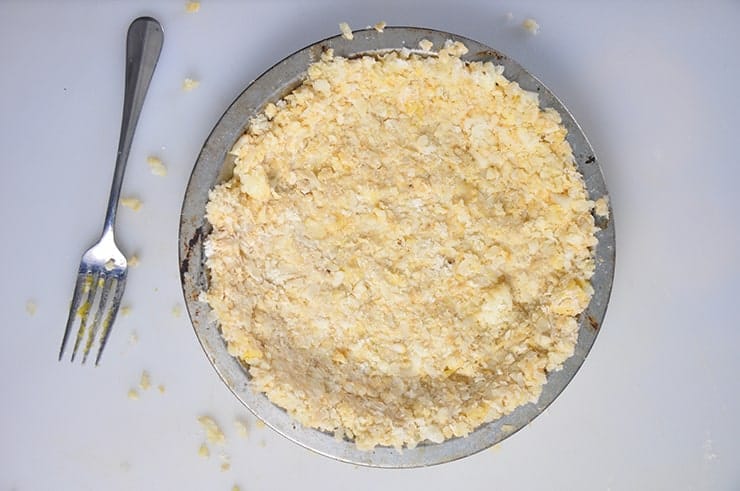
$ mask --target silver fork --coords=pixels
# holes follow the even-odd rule
[[[117,247],[114,237],[114,229],[122,182],[138,118],[161,51],[163,40],[163,31],[160,24],[153,18],[141,17],[131,23],[127,33],[125,90],[122,123],[114,174],[102,235],[99,241],[83,254],[59,354],[59,361],[63,357],[70,332],[75,321],[79,316],[80,324],[75,339],[71,357],[73,362],[79,346],[83,344],[83,365],[102,325],[102,332],[95,364],[99,362],[120,305],[125,286],[128,266],[126,258]],[[90,312],[94,312],[93,323],[89,324]]]

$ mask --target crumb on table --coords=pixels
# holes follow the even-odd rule
[[[191,78],[185,78],[182,85],[182,89],[185,91],[191,91],[199,87],[200,83],[201,82]]]
[[[131,400],[137,400],[139,399],[139,395],[137,391],[134,389],[130,389],[127,394],[127,397]]]
[[[200,2],[198,1],[187,1],[185,5],[185,11],[188,13],[196,13],[199,11],[200,7]]]
[[[206,433],[207,440],[211,443],[216,443],[223,444],[225,441],[225,435],[212,417],[203,415],[203,416],[198,417],[198,421],[204,429]]]
[[[120,315],[123,317],[127,317],[131,312],[131,308],[129,305],[125,305],[120,308]]]
[[[198,454],[200,457],[207,458],[210,456],[210,452],[205,442],[200,445],[200,446],[198,450]]]
[[[137,267],[139,264],[139,259],[138,255],[134,254],[129,258],[127,262],[128,266],[133,267]]]
[[[380,21],[373,26],[374,29],[379,32],[383,32],[387,24],[385,21]]]
[[[237,432],[240,436],[244,438],[248,437],[248,427],[246,423],[238,419],[234,421],[234,427],[236,428]]]
[[[139,383],[139,387],[143,390],[148,390],[151,386],[150,376],[148,372],[144,370],[141,375]]]
[[[163,177],[167,175],[167,169],[160,158],[152,156],[147,157],[147,162],[150,168],[151,173],[157,176]]]
[[[33,316],[37,313],[37,308],[36,303],[32,300],[28,300],[26,303],[25,309],[27,313],[31,316]]]
[[[533,19],[532,18],[528,18],[523,21],[522,26],[523,28],[531,34],[534,35],[538,34],[540,27],[538,23]]]
[[[134,211],[139,211],[143,204],[141,200],[135,197],[125,197],[120,200],[122,206],[129,208]]]

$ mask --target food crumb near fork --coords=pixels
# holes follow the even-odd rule
[[[139,264],[139,259],[138,255],[134,254],[129,258],[127,262],[128,266],[133,267],[137,267]]]
[[[33,316],[35,315],[37,311],[37,307],[36,303],[32,300],[28,300],[25,305],[25,309],[29,316]]]
[[[388,24],[384,21],[381,21],[377,23],[372,27],[377,31],[380,32],[384,32],[384,30],[387,25]]]
[[[120,315],[123,317],[127,317],[131,312],[131,308],[129,305],[125,305],[120,308]]]
[[[340,22],[339,25],[342,37],[343,37],[348,40],[352,40],[354,37],[351,29],[347,22]]]
[[[135,197],[125,197],[121,199],[121,205],[130,209],[136,212],[140,210],[143,204],[141,200]]]
[[[151,173],[156,176],[165,177],[167,174],[167,169],[166,167],[160,158],[153,156],[148,156],[147,159],[147,164],[149,165]]]
[[[131,400],[137,400],[139,399],[139,395],[137,391],[134,389],[130,389],[127,394],[127,397]]]
[[[159,386],[158,384],[158,391],[161,393],[159,394],[164,394],[166,391],[166,387],[164,385],[160,384]]]
[[[185,5],[185,11],[188,13],[196,13],[199,11],[200,7],[200,2],[198,1],[187,1]]]
[[[208,447],[206,443],[202,443],[199,448],[198,451],[198,455],[203,458],[207,458],[210,456],[210,452]]]
[[[535,20],[531,18],[528,18],[523,21],[522,26],[528,32],[533,35],[537,35],[539,31],[540,27],[540,26]]]
[[[187,92],[191,91],[199,87],[200,83],[200,81],[195,80],[191,78],[185,78],[182,85],[182,89]]]

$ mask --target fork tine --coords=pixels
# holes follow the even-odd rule
[[[126,273],[121,277],[115,279],[116,283],[116,287],[114,295],[108,315],[103,324],[103,331],[101,337],[100,346],[96,358],[95,363],[96,367],[98,365],[104,349],[106,345],[108,337],[110,333],[110,329],[115,320],[121,301],[125,286]]]
[[[80,342],[83,337],[86,330],[87,321],[90,310],[93,306],[97,291],[100,274],[97,270],[92,273],[92,280],[88,296],[86,300],[79,308],[75,314],[80,316],[80,322],[71,357],[71,361],[74,361]]]
[[[59,352],[58,360],[61,361],[72,325],[77,317],[77,312],[80,306],[80,302],[82,294],[87,292],[83,291],[85,286],[86,280],[89,276],[87,272],[81,272],[78,273],[78,277],[76,282],[67,322]]]
[[[103,317],[103,312],[105,312],[108,298],[111,288],[111,284],[115,280],[105,276],[100,299],[94,318],[93,324],[88,330],[87,341],[84,346],[82,364],[86,362],[91,347],[99,329],[101,321]]]

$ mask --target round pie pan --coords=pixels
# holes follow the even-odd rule
[[[600,329],[610,295],[614,272],[615,240],[613,220],[596,216],[598,245],[594,248],[595,272],[591,280],[595,291],[588,307],[578,318],[579,330],[575,351],[559,371],[549,373],[538,402],[521,406],[511,413],[499,419],[482,425],[466,437],[453,438],[440,443],[423,442],[416,447],[399,452],[395,448],[377,447],[370,451],[359,450],[352,441],[336,438],[332,434],[304,427],[289,416],[286,411],[270,402],[265,395],[251,389],[248,368],[229,353],[208,304],[200,300],[200,293],[209,287],[203,245],[211,229],[205,217],[205,209],[210,189],[232,176],[233,160],[227,153],[244,132],[251,118],[260,113],[267,104],[281,99],[303,82],[309,64],[317,61],[325,50],[331,48],[336,55],[350,58],[366,55],[376,55],[405,48],[422,55],[431,55],[417,48],[422,38],[433,42],[436,50],[448,40],[461,41],[470,50],[461,58],[466,61],[489,61],[504,67],[504,76],[518,83],[523,89],[539,93],[540,107],[552,107],[560,114],[579,170],[583,177],[589,198],[595,200],[608,194],[599,165],[589,142],[571,114],[549,89],[509,57],[476,41],[445,32],[415,27],[387,27],[382,33],[372,29],[356,31],[351,41],[337,35],[303,48],[279,62],[250,84],[227,109],[208,137],[200,153],[189,180],[182,207],[179,234],[180,275],[187,308],[196,334],[209,360],[223,381],[241,402],[268,426],[289,439],[320,454],[345,462],[375,467],[402,468],[434,465],[466,457],[495,445],[532,421],[561,393],[583,363]]]

